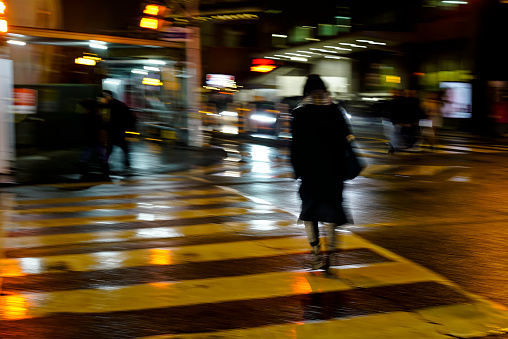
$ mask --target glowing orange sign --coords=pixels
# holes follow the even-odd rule
[[[385,81],[388,83],[399,83],[401,82],[401,78],[397,76],[386,76]]]
[[[253,66],[249,69],[253,72],[262,72],[264,73],[269,72],[276,68],[276,66],[274,65],[257,65]]]
[[[159,25],[159,20],[157,19],[145,17],[141,19],[140,23],[140,27],[144,28],[153,29],[158,29]]]
[[[90,66],[94,66],[96,65],[96,61],[92,59],[82,58],[76,58],[75,61],[76,64],[86,65]]]
[[[262,72],[264,73],[269,72],[275,69],[276,67],[274,61],[270,59],[265,59],[260,58],[256,59],[253,59],[252,62],[253,66],[249,69],[253,72]]]
[[[146,5],[144,11],[142,12],[149,15],[153,15],[157,16],[159,13],[159,6],[157,5]]]

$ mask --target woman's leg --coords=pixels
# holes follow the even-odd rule
[[[319,231],[318,222],[316,221],[304,221],[304,223],[308,240],[312,248],[313,259],[312,264],[312,269],[319,269],[323,267],[323,264],[320,251]]]
[[[325,261],[325,268],[327,269],[331,264],[331,260],[336,250],[337,242],[336,229],[338,225],[339,224],[333,223],[326,223],[323,225],[325,225],[327,236],[327,249],[326,247],[327,255]]]

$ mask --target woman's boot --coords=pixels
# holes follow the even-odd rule
[[[325,225],[327,236],[327,254],[325,260],[324,269],[326,270],[331,266],[333,257],[335,256],[336,249],[337,243],[336,245],[337,240],[335,230],[337,228],[337,224],[333,223],[325,223]]]
[[[309,243],[312,247],[312,269],[316,270],[322,268],[323,264],[321,255],[320,250],[318,223],[313,221],[304,221],[304,223]]]
[[[318,246],[312,246],[312,252],[313,256],[312,263],[312,269],[317,270],[317,269],[321,269],[323,267],[323,263],[320,251],[320,244],[316,245]]]

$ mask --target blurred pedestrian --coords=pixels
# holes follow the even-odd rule
[[[108,160],[113,150],[114,146],[120,147],[124,153],[124,172],[128,174],[131,170],[130,153],[129,145],[126,139],[125,131],[133,131],[135,128],[135,118],[129,107],[124,103],[119,100],[114,98],[113,92],[108,90],[103,90],[103,98],[105,102],[105,108],[109,117],[108,126],[108,139],[107,154]]]
[[[393,126],[393,135],[388,153],[393,154],[396,150],[412,148],[415,144],[419,137],[419,122],[423,115],[418,96],[416,90],[407,90],[403,91],[396,91],[391,106],[391,119]]]
[[[291,160],[296,179],[301,178],[301,183],[299,192],[302,202],[300,218],[304,223],[308,239],[312,249],[313,258],[312,269],[328,268],[330,264],[330,257],[335,250],[336,244],[335,229],[339,226],[350,222],[343,205],[343,192],[345,172],[345,153],[347,143],[354,138],[339,106],[333,103],[321,78],[316,74],[310,74],[307,79],[303,92],[304,98],[292,112],[292,129]],[[328,239],[327,246],[328,254],[323,262],[320,250],[319,222],[324,222]]]
[[[384,123],[383,126],[385,131],[385,135],[389,141],[389,149],[388,153],[393,154],[395,153],[395,151],[401,148],[403,144],[401,132],[401,121],[403,120],[404,110],[404,100],[403,91],[396,89],[392,89],[392,98],[387,104],[387,109],[389,117],[390,123]]]
[[[422,138],[427,141],[430,149],[434,151],[437,147],[437,129],[442,126],[442,111],[441,113],[442,103],[439,98],[439,94],[431,92],[427,94],[425,99],[422,104],[422,108],[425,116],[425,118],[420,120],[420,126]]]
[[[106,133],[104,124],[99,109],[98,101],[88,98],[83,100],[79,104],[85,110],[81,121],[83,146],[78,165],[80,173],[85,177],[89,171],[90,162],[95,155],[98,158],[100,167],[103,174],[108,175],[109,170],[108,165],[105,144],[106,146]]]

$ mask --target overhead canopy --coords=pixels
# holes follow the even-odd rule
[[[6,35],[7,39],[14,39],[23,41],[32,44],[49,45],[72,46],[86,46],[92,40],[115,44],[113,48],[132,47],[171,48],[184,48],[184,44],[180,42],[175,42],[159,40],[140,39],[134,38],[93,34],[73,32],[50,29],[46,29],[18,26],[10,26],[9,31]]]

